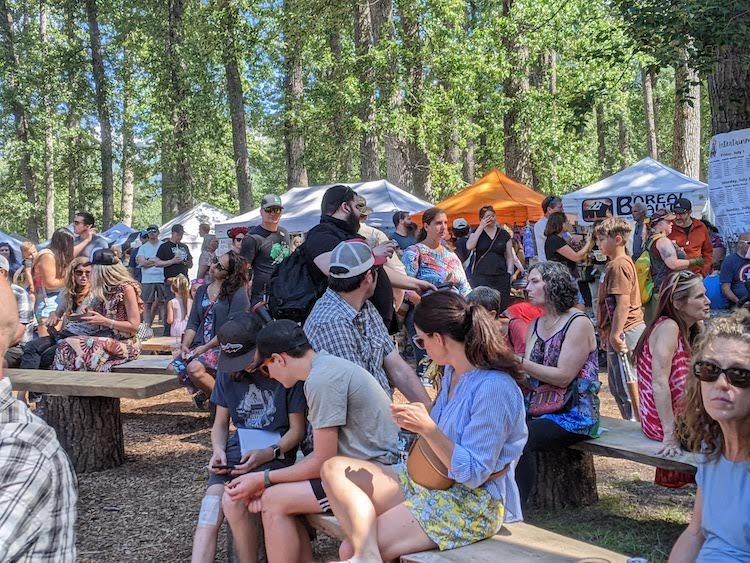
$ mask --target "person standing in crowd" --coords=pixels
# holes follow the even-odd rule
[[[35,306],[35,314],[38,325],[38,334],[43,337],[48,335],[46,320],[58,307],[58,296],[65,283],[65,272],[73,257],[73,238],[67,228],[56,229],[51,238],[49,246],[38,253],[32,265],[32,273],[36,293]]]
[[[23,351],[23,345],[30,341],[33,335],[34,319],[33,309],[29,295],[24,289],[12,283],[11,288],[15,301],[19,321],[13,344],[7,348],[3,357],[3,362],[4,366],[14,368],[19,366]],[[10,266],[6,257],[0,254],[0,279],[9,282]]]
[[[721,292],[732,305],[736,305],[750,296],[750,231],[740,234],[737,243],[736,251],[726,257],[721,267],[720,274]]]
[[[242,226],[239,226],[228,229],[227,234],[231,241],[232,241],[231,250],[239,254],[241,250],[242,245],[247,236],[249,230],[248,227]]]
[[[207,283],[211,283],[210,272],[210,267],[213,260],[216,256],[216,252],[219,246],[219,242],[217,238],[213,238],[209,242],[205,250],[202,250],[199,258],[197,275],[197,279],[204,279]]]
[[[151,326],[158,310],[162,320],[166,319],[166,312],[167,294],[165,288],[165,276],[162,261],[157,257],[161,244],[159,240],[159,228],[155,225],[150,225],[145,231],[149,239],[138,248],[136,262],[141,271],[142,296],[144,303],[144,314],[143,323],[148,330],[150,335],[153,335]]]
[[[168,302],[167,307],[166,320],[170,327],[170,336],[177,338],[181,338],[185,330],[187,323],[187,318],[192,308],[192,298],[190,294],[190,283],[187,277],[181,274],[174,278],[169,278],[167,281],[171,288],[171,292],[175,297]]]
[[[291,254],[291,243],[288,231],[280,225],[283,209],[281,198],[274,194],[267,194],[262,199],[260,208],[261,224],[257,226],[251,227],[241,245],[240,253],[247,261],[250,267],[252,279],[251,292],[251,306],[264,300],[266,285],[276,265]]]
[[[455,249],[455,253],[463,264],[467,265],[466,262],[470,254],[467,244],[469,237],[470,230],[468,221],[463,218],[458,218],[453,221],[452,227]]]
[[[13,280],[17,270],[21,267],[21,263],[17,259],[15,252],[11,246],[8,242],[0,242],[0,257],[3,257],[7,260],[9,269],[7,270],[9,275],[9,279]]]
[[[15,283],[28,291],[33,305],[35,304],[35,292],[34,281],[32,271],[32,266],[37,253],[36,245],[28,241],[21,243],[22,266],[16,274],[15,279]]]
[[[417,341],[438,364],[446,366],[439,394],[430,412],[420,403],[392,405],[391,410],[395,423],[406,430],[419,434],[419,439],[440,462],[453,482],[446,490],[428,489],[418,484],[404,465],[385,466],[341,454],[324,463],[321,475],[332,509],[348,537],[339,550],[343,559],[355,561],[397,560],[404,554],[437,548],[443,550],[461,547],[493,536],[504,522],[514,522],[522,518],[519,494],[514,478],[514,470],[527,438],[523,399],[520,389],[523,379],[517,362],[503,342],[486,310],[480,306],[468,304],[464,298],[452,291],[436,291],[424,297],[416,312]]]
[[[78,211],[74,217],[73,224],[74,238],[73,257],[84,255],[91,259],[96,250],[109,248],[109,244],[107,240],[100,235],[96,234],[94,227],[95,220],[93,214],[83,211]]]
[[[645,245],[648,238],[647,211],[647,206],[641,202],[636,202],[632,207],[632,214],[635,226],[632,232],[632,253],[631,257],[633,261],[637,260],[645,248]]]
[[[702,453],[696,476],[697,488],[692,519],[673,547],[669,561],[675,563],[690,561],[750,562],[750,512],[747,508],[750,497],[750,314],[744,310],[727,317],[715,320],[697,346],[687,389],[684,420],[681,425],[681,441],[687,443],[689,450]]]
[[[514,257],[511,237],[505,229],[498,225],[495,212],[493,206],[483,206],[479,211],[480,224],[469,237],[466,244],[466,250],[475,252],[475,257],[471,275],[471,285],[492,287],[500,292],[502,299],[501,311],[506,309],[510,300],[510,281],[514,268]]]
[[[133,278],[137,281],[142,284],[142,270],[137,260],[138,254],[141,246],[149,240],[149,233],[145,230],[139,232],[137,238],[130,243],[129,251],[128,268]]]
[[[562,198],[555,196],[547,196],[542,202],[541,206],[544,216],[537,221],[534,226],[534,235],[538,260],[543,263],[548,260],[545,250],[545,244],[547,236],[545,233],[549,217],[554,213],[563,212],[563,207]]]
[[[692,203],[688,198],[679,198],[673,208],[675,216],[673,230],[666,236],[684,251],[688,259],[702,258],[702,262],[691,265],[689,269],[694,273],[706,276],[711,275],[713,260],[713,247],[708,229],[702,221],[691,217]]]
[[[587,316],[576,309],[577,286],[566,268],[558,262],[550,261],[536,264],[529,273],[527,290],[531,303],[544,309],[544,314],[529,326],[526,353],[521,358],[521,368],[529,375],[528,418],[529,437],[516,470],[516,480],[520,490],[522,502],[526,502],[536,479],[536,452],[562,448],[597,435],[599,426],[599,410],[598,349],[593,324]],[[546,396],[543,386],[552,386],[566,390],[561,400],[553,403],[545,402]]]
[[[312,551],[308,533],[297,515],[326,513],[330,508],[326,490],[320,479],[321,465],[331,457],[342,455],[387,466],[398,462],[398,429],[390,415],[390,399],[370,373],[353,363],[323,351],[315,353],[300,326],[289,320],[276,320],[265,326],[256,337],[256,359],[251,369],[277,381],[289,390],[303,381],[313,439],[313,451],[302,460],[286,468],[249,473],[235,478],[227,485],[222,503],[225,516],[235,531],[237,521],[247,517],[247,511],[262,513],[266,550],[270,563],[312,561]],[[239,560],[251,561],[251,553],[242,553]]]
[[[593,231],[600,252],[608,258],[602,282],[599,287],[597,322],[600,330],[601,341],[607,343],[607,364],[609,388],[624,420],[634,420],[634,397],[630,397],[628,386],[628,373],[635,374],[632,353],[645,329],[636,270],[632,259],[626,253],[626,243],[632,230],[628,222],[619,217],[609,217],[598,224]]]
[[[211,225],[207,223],[199,223],[199,235],[202,239],[201,251],[205,251],[209,246],[212,240],[216,239],[215,235],[210,234]]]
[[[430,400],[421,383],[410,366],[405,362],[396,349],[374,306],[369,300],[377,284],[378,267],[384,258],[374,256],[366,241],[354,241],[340,242],[331,254],[329,269],[328,288],[323,296],[317,301],[304,325],[306,335],[314,350],[327,352],[350,361],[366,369],[390,397],[394,386],[410,401],[431,404]]]
[[[255,338],[264,325],[256,314],[243,312],[232,315],[217,333],[221,351],[218,359],[216,384],[212,392],[211,401],[217,407],[210,437],[213,450],[208,467],[209,475],[207,489],[202,501],[193,540],[192,563],[215,562],[216,545],[223,518],[221,507],[222,497],[226,483],[233,478],[247,473],[277,470],[294,464],[298,447],[305,435],[305,421],[306,403],[302,384],[298,383],[287,390],[280,383],[251,369],[255,356]],[[257,553],[257,516],[248,512],[245,503],[231,523],[236,554],[240,561],[254,560]],[[257,447],[243,450],[243,432],[248,430],[273,433],[279,436],[278,441],[265,447]],[[229,436],[230,418],[235,431]]]
[[[183,275],[189,279],[189,271],[193,266],[193,259],[189,249],[185,244],[181,242],[184,234],[184,227],[180,224],[176,224],[172,226],[170,239],[161,244],[157,252],[157,258],[161,261],[160,265],[164,267],[164,276],[165,280],[179,275]],[[164,284],[165,299],[165,303],[169,301],[174,297],[169,284]],[[170,335],[170,328],[165,318],[164,325],[164,335]]]
[[[13,398],[11,382],[5,377],[0,366],[0,468],[0,490],[3,494],[0,515],[0,561],[53,561],[63,563],[76,562],[75,531],[77,492],[77,479],[67,455],[58,441],[55,430],[33,415],[24,403]],[[9,285],[5,279],[0,278],[0,303],[6,305],[0,319],[0,356],[4,356],[9,346],[15,342],[18,325],[18,315],[13,305],[14,299]]]
[[[568,270],[572,279],[577,281],[579,277],[578,272],[577,265],[585,260],[591,250],[594,241],[590,238],[579,251],[575,251],[566,241],[563,235],[570,232],[572,228],[564,212],[556,212],[549,215],[546,227],[544,232],[545,236],[545,260],[558,262],[564,265]]]
[[[408,211],[396,211],[393,215],[393,223],[396,231],[391,235],[391,239],[395,241],[398,245],[398,250],[401,254],[410,246],[417,243],[414,234],[415,226]]]
[[[682,451],[675,427],[675,419],[681,410],[681,400],[685,393],[693,344],[698,336],[703,321],[709,318],[710,306],[701,277],[689,271],[679,271],[669,275],[662,286],[654,320],[650,322],[635,349],[639,386],[641,425],[644,433],[649,439],[661,442],[658,453],[669,456],[677,455]],[[693,476],[681,472],[657,468],[655,483],[672,489],[693,482]]]
[[[219,352],[217,333],[226,321],[230,314],[245,311],[250,307],[247,292],[247,263],[241,256],[232,250],[213,260],[211,270],[212,284],[200,286],[196,292],[182,341],[180,355],[168,365],[167,372],[178,375],[181,382],[193,395],[193,401],[197,408],[202,408],[210,396],[214,386],[214,380]]]
[[[141,347],[136,335],[140,322],[143,305],[140,295],[141,288],[110,249],[100,249],[95,252],[91,261],[92,269],[88,302],[92,303],[86,307],[80,320],[99,329],[96,333],[83,336],[70,336],[58,341],[54,362],[54,369],[65,371],[111,371],[113,366],[136,359],[140,355]]]

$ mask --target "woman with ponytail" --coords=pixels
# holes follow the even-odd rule
[[[387,466],[336,456],[323,465],[321,476],[332,510],[348,535],[338,554],[344,560],[375,561],[397,559],[403,554],[437,548],[444,550],[463,546],[493,536],[503,523],[522,519],[519,497],[513,471],[527,438],[519,365],[499,334],[489,313],[481,306],[468,304],[463,297],[452,291],[437,291],[424,297],[415,312],[416,345],[425,349],[435,362],[446,367],[441,388],[430,413],[421,403],[391,405],[394,421],[402,428],[420,435],[420,439],[447,470],[447,476],[452,483],[445,489],[430,489],[416,483],[404,464]]]

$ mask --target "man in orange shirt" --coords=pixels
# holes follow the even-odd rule
[[[674,227],[668,237],[680,247],[686,254],[688,259],[703,258],[703,264],[689,267],[692,272],[705,276],[710,275],[713,261],[713,249],[709,231],[703,222],[691,217],[692,204],[688,198],[679,198],[673,208],[675,215]]]

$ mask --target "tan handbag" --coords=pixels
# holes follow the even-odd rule
[[[423,437],[420,435],[412,444],[409,450],[407,460],[407,470],[409,475],[414,482],[428,489],[435,490],[445,490],[451,487],[456,481],[448,477],[448,470]],[[490,475],[486,481],[491,481],[504,474],[508,468],[508,464],[500,470]]]

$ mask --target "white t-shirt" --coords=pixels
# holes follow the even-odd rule
[[[164,268],[153,266],[151,267],[141,267],[142,275],[142,284],[155,283],[164,283]],[[137,256],[147,259],[153,259],[156,255],[161,243],[158,241],[154,244],[147,240],[138,250]]]
[[[534,224],[534,233],[538,260],[541,262],[546,262],[547,260],[545,252],[545,244],[546,238],[544,234],[548,219],[545,215]]]

